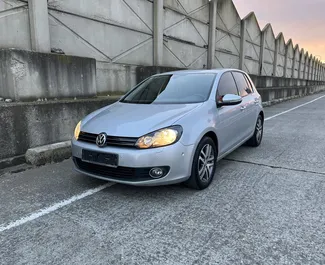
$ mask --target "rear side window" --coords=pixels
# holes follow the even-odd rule
[[[254,89],[251,82],[247,76],[245,75],[244,75],[247,85],[249,88],[252,94],[254,91]]]
[[[240,96],[243,97],[247,96],[248,94],[252,93],[251,89],[248,85],[246,80],[243,74],[239,72],[233,72],[233,75],[237,85],[239,92]]]
[[[239,95],[238,92],[236,85],[236,84],[232,75],[230,72],[226,72],[228,73],[224,73],[220,79],[217,92],[217,102],[220,102],[223,96],[227,95],[225,94],[230,94]]]

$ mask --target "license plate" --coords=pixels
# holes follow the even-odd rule
[[[96,152],[96,151],[83,150],[82,153],[82,160],[90,162],[97,164],[105,165],[115,167],[119,166],[118,165],[118,156],[117,154],[105,153]]]

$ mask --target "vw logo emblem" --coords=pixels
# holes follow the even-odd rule
[[[104,133],[102,133],[98,135],[96,139],[96,142],[97,146],[102,147],[104,147],[106,143],[107,137],[108,136]]]

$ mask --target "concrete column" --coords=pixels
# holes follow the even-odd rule
[[[308,56],[305,54],[303,54],[304,58],[305,58],[305,62],[303,71],[303,75],[302,77],[305,81],[306,77],[307,66],[308,60]]]
[[[48,9],[48,4],[47,0],[28,0],[29,11],[29,15],[31,34],[31,42],[32,50],[38,52],[51,53],[50,42],[49,24]]]
[[[314,70],[313,74],[314,80],[313,78],[314,82],[316,79],[316,75],[317,63],[316,56],[314,59]]]
[[[320,79],[318,80],[323,81],[323,65],[321,65],[320,70]]]
[[[322,77],[322,70],[321,61],[319,64],[319,73],[318,80],[321,81]]]
[[[310,57],[309,62],[308,77],[309,80],[312,80],[313,68],[313,57]]]
[[[242,20],[241,23],[241,34],[240,49],[240,53],[239,68],[242,70],[244,70],[245,61],[246,43],[247,33],[246,29],[247,25],[246,24],[246,20]]]
[[[286,45],[285,50],[285,55],[284,66],[284,70],[283,77],[287,78],[286,77],[287,73],[288,56],[289,45]]]
[[[320,61],[319,64],[319,69],[318,80],[321,81],[322,70],[321,63]]]
[[[277,68],[279,53],[279,47],[280,41],[278,38],[275,42],[275,49],[274,56],[273,71],[273,76],[276,77],[277,75]]]
[[[317,80],[321,81],[322,79],[322,65],[320,60],[319,65],[319,79]]]
[[[294,74],[296,66],[296,51],[294,51],[294,56],[293,60],[291,73],[291,77],[294,78]]]
[[[299,60],[298,73],[298,79],[301,79],[302,77],[301,73],[302,69],[302,60],[304,55],[305,57],[305,55],[303,48],[300,52]]]
[[[311,68],[312,58],[310,55],[308,58],[308,67],[307,78],[305,79],[310,80],[312,80],[310,78]]]
[[[319,59],[318,70],[318,81],[322,80],[321,79],[321,62]]]
[[[312,63],[311,76],[311,80],[313,80],[314,82],[315,78],[315,57],[312,57]]]
[[[153,39],[154,45],[154,62],[153,62],[155,66],[162,66],[163,64],[163,37],[164,23],[164,19],[163,0],[154,0],[154,19],[153,17],[154,23],[153,21],[154,27],[154,35]]]
[[[216,34],[217,14],[217,0],[211,0],[209,6],[209,38],[208,49],[207,68],[209,69],[213,69],[215,66],[215,60],[216,40]]]
[[[266,35],[266,31],[262,31],[261,34],[261,43],[259,63],[259,75],[262,75],[263,73],[264,62],[265,52],[265,46],[266,42],[265,41]]]

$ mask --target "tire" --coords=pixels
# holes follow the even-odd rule
[[[215,174],[217,157],[217,151],[216,146],[213,140],[209,137],[204,137],[199,144],[195,152],[193,160],[192,168],[192,172],[190,178],[184,184],[190,188],[200,190],[206,189],[211,183]],[[200,171],[202,172],[200,175]]]
[[[247,145],[251,146],[252,147],[258,147],[261,143],[263,138],[264,124],[263,118],[261,114],[258,117],[255,127],[254,135],[253,135],[251,139],[248,140]]]

